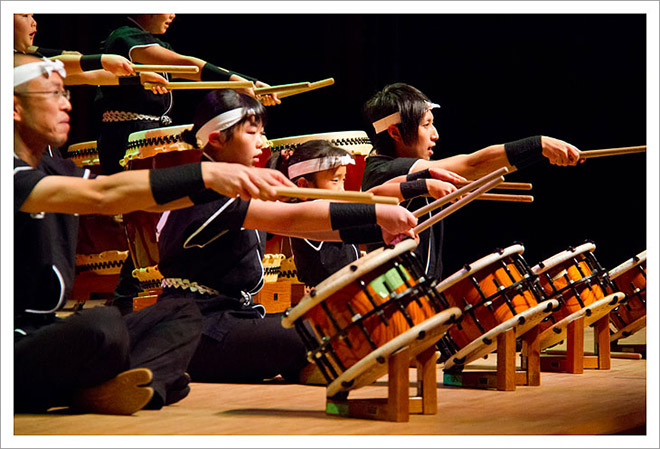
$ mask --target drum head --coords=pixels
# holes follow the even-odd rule
[[[70,145],[67,150],[68,158],[72,160],[78,167],[83,167],[96,166],[100,165],[97,146],[97,141],[88,141]]]
[[[409,347],[411,359],[436,343],[461,314],[460,309],[456,308],[450,308],[439,313],[401,334],[375,350],[345,371],[327,387],[327,396],[332,397],[337,394],[368,385],[372,383],[387,373],[388,369],[388,359],[396,352],[405,347]]]
[[[646,262],[646,250],[633,257],[629,259],[620,265],[610,270],[609,275],[610,279],[613,280],[635,267]]]
[[[345,131],[341,132],[334,132],[303,135],[269,140],[271,153],[276,152],[286,149],[293,149],[306,142],[313,140],[325,140],[336,146],[340,147],[354,155],[367,155],[371,151],[373,147],[365,131]]]
[[[566,329],[569,324],[579,318],[585,317],[585,327],[591,325],[604,316],[609,314],[626,296],[622,293],[618,292],[607,296],[571,314],[565,318],[544,330],[539,337],[541,349],[545,349],[559,343],[566,338]]]
[[[516,253],[521,254],[524,252],[524,247],[518,243],[503,250],[495,252],[476,261],[471,264],[467,265],[462,269],[448,277],[438,284],[436,288],[439,293],[451,287],[459,282],[498,261]]]
[[[200,150],[182,140],[181,134],[186,130],[192,129],[193,124],[166,127],[150,129],[133,133],[129,135],[126,153],[124,157],[120,162],[123,167],[127,167],[130,161],[137,159],[147,159],[165,153],[180,151]]]
[[[593,252],[596,248],[595,244],[589,242],[574,248],[572,247],[541,262],[532,268],[533,274],[539,275],[552,268],[565,262],[578,255],[588,251]]]
[[[496,350],[497,344],[497,336],[514,328],[516,332],[516,337],[523,335],[541,322],[546,317],[560,304],[557,300],[547,300],[517,315],[489,331],[463,348],[447,360],[444,365],[444,370],[449,371],[466,365]]]
[[[314,288],[310,294],[304,296],[298,305],[286,312],[282,320],[283,327],[288,328],[294,327],[296,321],[302,317],[310,310],[318,305],[334,293],[339,291],[361,277],[371,272],[388,261],[406,252],[412,251],[418,244],[412,239],[407,239],[393,246],[388,246],[380,248],[369,253],[365,256],[346,266],[324,280]]]

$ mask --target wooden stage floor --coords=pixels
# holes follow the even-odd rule
[[[646,388],[646,360],[613,359],[611,370],[587,370],[582,374],[542,372],[541,385],[537,387],[519,386],[512,392],[451,387],[442,384],[442,369],[438,366],[438,415],[410,415],[410,422],[397,423],[331,416],[325,413],[325,387],[294,385],[275,382],[257,385],[193,383],[191,394],[181,402],[158,411],[141,411],[132,416],[72,415],[62,411],[41,415],[14,415],[14,435],[554,435],[645,434],[647,405]],[[382,378],[373,385],[353,391],[349,398],[386,397],[386,378]],[[471,368],[493,367],[497,355],[490,355],[488,359],[470,364]]]

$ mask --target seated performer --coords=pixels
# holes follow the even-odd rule
[[[185,370],[199,339],[201,319],[197,306],[185,298],[173,298],[123,318],[116,309],[108,307],[91,308],[62,319],[55,315],[65,304],[73,283],[78,214],[113,214],[139,210],[159,210],[186,207],[193,204],[188,197],[212,188],[223,195],[275,199],[275,186],[294,186],[281,173],[274,170],[250,168],[234,164],[198,163],[168,169],[135,171],[97,177],[62,158],[55,147],[66,143],[69,130],[69,92],[64,89],[65,71],[61,62],[16,53],[14,73],[14,187],[15,191],[14,314],[14,376],[15,410],[19,412],[43,412],[54,406],[69,406],[84,412],[130,414],[145,407],[158,408],[184,398],[189,392],[189,378]]]
[[[140,84],[117,86],[102,86],[98,88],[95,103],[101,121],[97,141],[101,173],[108,174],[119,172],[122,168],[119,162],[125,155],[129,136],[135,132],[172,125],[169,115],[173,104],[173,94],[158,95],[146,90]],[[195,81],[245,81],[247,77],[219,67],[196,57],[176,53],[169,44],[160,39],[175,18],[175,14],[140,14],[127,17],[124,25],[112,31],[102,45],[103,53],[117,54],[126,57],[133,63],[171,65],[194,65],[200,70],[195,74],[172,74],[178,77]],[[141,291],[138,281],[131,276],[134,269],[133,259],[129,257],[123,265],[114,295],[113,304],[126,314],[132,310],[132,299]],[[274,104],[279,101],[276,96],[266,96],[264,100],[265,104]],[[264,87],[268,84],[249,78],[257,86]],[[246,89],[242,91],[254,96],[253,89]]]
[[[391,180],[402,182],[400,190],[409,200],[402,204],[411,212],[425,206],[430,200],[419,196],[430,192],[429,181],[431,177],[454,183],[462,177],[472,180],[476,179],[502,167],[520,169],[546,158],[553,164],[562,166],[578,164],[579,153],[576,147],[563,141],[545,136],[537,136],[503,144],[492,145],[470,154],[458,155],[438,160],[430,160],[438,135],[433,123],[432,110],[440,106],[431,102],[421,91],[407,84],[390,84],[372,96],[364,105],[363,112],[366,121],[373,125],[367,131],[375,148],[366,160],[361,190],[367,190]],[[443,227],[442,221],[419,234],[420,243],[415,250],[423,263],[427,274],[438,279],[442,277],[442,262],[441,258]],[[419,218],[420,222],[430,218],[428,214]]]
[[[312,140],[300,145],[292,152],[285,150],[272,154],[268,162],[267,166],[278,169],[288,176],[298,187],[309,188],[317,188],[338,191],[344,191],[344,182],[346,175],[346,166],[355,163],[349,152],[324,140]],[[298,279],[308,287],[313,287],[346,265],[360,258],[360,250],[358,245],[344,242],[318,241],[291,237],[290,241]]]
[[[65,80],[65,85],[118,85],[122,83],[132,83],[149,82],[157,84],[166,84],[166,80],[158,74],[145,72],[136,77],[131,62],[122,56],[111,54],[83,55],[79,52],[44,48],[33,45],[37,29],[37,23],[32,14],[14,14],[14,52],[61,60],[68,75]],[[163,94],[168,91],[163,85],[157,85],[152,90],[154,94]]]
[[[353,242],[389,241],[403,233],[409,234],[417,219],[402,207],[390,205],[331,203],[324,201],[293,203],[270,203],[258,200],[244,201],[227,196],[209,195],[194,198],[198,203],[193,207],[170,212],[160,223],[159,244],[159,269],[164,278],[159,301],[183,297],[195,299],[204,316],[201,341],[187,370],[195,382],[258,382],[280,375],[288,381],[307,383],[324,382],[312,376],[315,367],[308,362],[304,345],[295,330],[282,328],[280,314],[266,314],[263,306],[253,304],[252,297],[264,284],[264,270],[261,262],[264,255],[266,232],[310,239]],[[214,161],[237,162],[250,167],[257,163],[264,144],[262,134],[266,111],[262,104],[252,97],[229,90],[219,90],[208,93],[196,110],[193,129],[184,134],[184,139],[202,149],[206,157]]]

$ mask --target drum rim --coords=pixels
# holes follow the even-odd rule
[[[593,253],[596,247],[595,243],[588,242],[576,247],[571,247],[546,259],[543,261],[532,267],[532,272],[537,275],[542,274],[548,270],[576,256],[584,253],[588,251]]]
[[[333,293],[342,289],[361,276],[371,272],[385,263],[400,255],[417,247],[417,242],[412,239],[407,239],[392,246],[380,247],[337,271],[317,285],[312,291],[314,295],[310,294],[306,294],[295,307],[287,310],[283,318],[281,323],[283,327],[288,328],[294,327],[296,321],[301,318],[310,310],[318,305],[332,295]]]
[[[545,349],[557,343],[565,338],[564,331],[570,323],[582,317],[585,317],[584,326],[589,326],[604,316],[608,314],[625,299],[626,295],[621,292],[615,292],[599,300],[576,311],[542,331],[539,335],[540,348]],[[560,329],[559,333],[553,329]],[[587,310],[589,313],[587,317]]]
[[[437,292],[441,293],[469,276],[479,272],[480,271],[496,262],[514,254],[522,254],[524,251],[524,246],[521,244],[514,244],[500,251],[493,252],[467,265],[469,269],[465,267],[439,282],[436,287]]]
[[[198,148],[193,145],[185,142],[180,142],[169,144],[170,148],[166,151],[162,149],[165,145],[154,147],[146,147],[134,148],[131,144],[142,139],[155,137],[176,136],[184,132],[193,128],[194,124],[187,124],[183,125],[179,125],[164,127],[153,128],[139,131],[129,134],[127,149],[124,156],[119,162],[122,167],[127,168],[130,161],[137,159],[145,159],[153,157],[157,155],[177,151],[202,151]],[[146,137],[150,134],[155,134],[152,136]]]
[[[464,366],[492,352],[489,348],[497,345],[496,336],[511,329],[520,327],[525,330],[522,332],[516,332],[516,337],[520,337],[537,325],[547,316],[551,316],[552,310],[558,306],[558,300],[554,299],[549,299],[538,304],[510,318],[482,335],[477,339],[473,340],[450,357],[444,363],[443,370],[448,371],[458,365]],[[484,337],[492,340],[491,344],[487,344],[483,342]],[[463,363],[457,364],[456,359],[466,359]],[[520,323],[520,318],[524,318],[523,323]]]
[[[275,147],[290,145],[300,145],[312,140],[324,140],[328,141],[352,138],[362,138],[367,139],[368,143],[347,144],[343,145],[337,144],[336,145],[347,150],[351,150],[352,154],[366,155],[373,149],[373,145],[367,133],[362,130],[352,130],[348,131],[341,131],[321,133],[310,134],[294,136],[272,139],[268,139],[269,144],[268,146],[271,150]],[[368,146],[369,149],[362,151],[356,151],[357,148],[362,146]]]
[[[91,140],[89,141],[81,142],[69,145],[67,149],[67,153],[71,153],[79,149],[92,148],[97,148],[97,140]]]
[[[343,387],[342,383],[349,377],[354,383],[364,373],[376,363],[378,357],[389,357],[400,348],[410,345],[419,339],[420,332],[425,332],[424,344],[415,347],[417,353],[411,353],[411,357],[417,355],[435,343],[437,335],[444,334],[461,315],[461,311],[456,306],[442,311],[425,320],[397,336],[383,345],[372,351],[343,372],[327,386],[327,396],[331,397],[343,391],[349,391],[371,383],[387,371],[387,364],[383,362],[379,375],[372,374],[369,381],[363,379],[356,384],[352,384],[350,388]],[[446,329],[441,329],[442,325],[446,325]]]
[[[271,139],[268,140],[273,144],[277,143],[278,145],[273,146],[277,146],[288,143],[304,143],[311,140],[331,140],[332,137],[336,136],[337,138],[356,137],[368,137],[368,134],[362,130],[352,130],[348,131],[341,131],[309,134],[286,137]]]
[[[635,256],[627,260],[609,271],[610,280],[613,280],[630,270],[641,264],[646,262],[646,249]]]

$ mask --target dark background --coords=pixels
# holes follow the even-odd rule
[[[167,34],[161,37],[179,53],[197,56],[221,66],[256,77],[272,85],[335,78],[335,85],[284,100],[282,105],[269,108],[267,135],[270,139],[315,133],[367,129],[359,113],[364,102],[376,91],[391,82],[405,82],[414,85],[443,107],[434,113],[440,138],[434,157],[471,152],[489,145],[540,134],[565,140],[585,150],[646,144],[646,18],[643,14],[533,15],[396,14],[380,15],[296,15],[178,14]],[[646,159],[644,153],[589,160],[581,166],[565,168],[541,164],[507,176],[507,181],[532,182],[534,204],[475,201],[446,219],[445,276],[495,250],[518,241],[526,245],[524,255],[530,266],[589,238],[598,246],[594,254],[607,270],[646,249]],[[37,14],[38,30],[34,45],[93,53],[122,17],[113,15]],[[73,92],[72,130],[69,143],[96,139],[96,125],[92,108],[95,87],[75,86]],[[192,123],[192,110],[204,91],[175,91],[173,118],[176,124]]]

